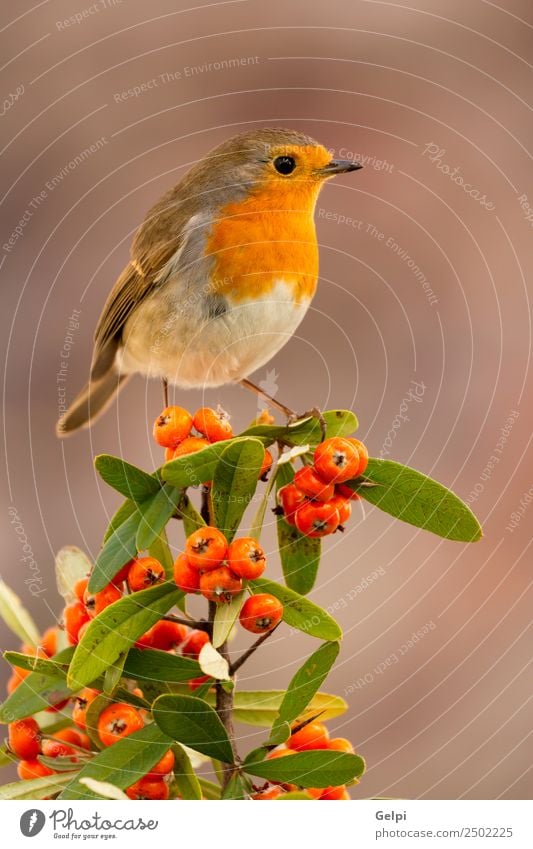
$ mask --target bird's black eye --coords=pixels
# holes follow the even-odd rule
[[[290,156],[279,156],[274,159],[273,165],[280,174],[284,175],[288,175],[292,173],[296,167],[296,162],[294,158]]]

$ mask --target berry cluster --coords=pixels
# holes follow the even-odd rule
[[[345,485],[346,481],[355,479],[365,472],[368,462],[368,451],[360,440],[349,437],[332,437],[319,444],[315,450],[312,465],[305,465],[296,472],[293,483],[288,484],[278,490],[278,505],[274,511],[283,515],[287,523],[294,526],[303,534],[310,537],[322,537],[342,529],[351,514],[351,501],[358,498],[357,494]]]
[[[245,588],[245,581],[259,578],[266,568],[266,556],[258,541],[250,537],[237,538],[229,544],[223,533],[215,527],[205,526],[194,531],[187,539],[184,553],[178,556],[174,565],[174,578],[176,585],[186,593],[200,593],[209,601],[219,604],[228,603]],[[283,613],[283,605],[272,595],[264,593],[251,596],[244,604],[240,614],[240,622],[243,628],[253,633],[263,633],[273,629],[281,620]]]
[[[322,722],[312,721],[294,729],[287,743],[272,750],[267,757],[271,759],[293,755],[294,753],[320,749],[350,753],[354,753],[354,749],[350,741],[344,738],[330,738],[328,730]],[[316,800],[350,800],[349,795],[345,785],[322,788],[306,788],[305,792]],[[285,784],[272,784],[272,786],[267,786],[253,796],[255,800],[277,799],[285,793],[298,790],[298,786]]]
[[[154,423],[153,432],[154,439],[160,446],[165,448],[165,462],[196,452],[214,443],[232,438],[233,432],[229,419],[229,415],[219,406],[216,410],[208,407],[198,409],[192,416],[185,408],[177,406],[169,406],[164,409]],[[264,480],[274,462],[270,451],[265,449],[264,458],[259,477]]]

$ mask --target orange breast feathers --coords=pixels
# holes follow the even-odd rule
[[[223,207],[207,241],[206,254],[216,258],[212,282],[212,290],[236,303],[255,297],[265,298],[281,279],[294,287],[294,302],[310,299],[315,292],[318,274],[318,250],[313,214],[319,187],[316,182],[304,180],[285,185],[277,180],[267,180],[245,199]]]

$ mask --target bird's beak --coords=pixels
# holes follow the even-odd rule
[[[320,169],[320,173],[324,176],[331,176],[347,172],[359,170],[363,167],[359,162],[348,160],[331,160],[327,165]]]

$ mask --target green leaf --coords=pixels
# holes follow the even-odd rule
[[[164,695],[155,700],[152,709],[154,720],[165,734],[178,742],[182,743],[194,750],[227,763],[233,763],[233,752],[225,729],[215,710],[204,701],[193,696],[177,695]]]
[[[193,678],[199,677],[202,673],[198,662],[190,658],[155,649],[139,649],[133,648],[129,651],[124,668],[124,676],[138,681],[160,681],[170,683],[176,683],[185,682]]]
[[[325,640],[339,640],[342,636],[342,632],[337,622],[324,610],[312,602],[292,590],[282,586],[278,583],[260,578],[249,582],[249,586],[253,589],[254,593],[270,593],[281,601],[284,606],[283,620],[289,625],[310,635]]]
[[[96,469],[104,481],[127,498],[139,503],[144,501],[157,493],[161,485],[157,478],[118,457],[103,454],[96,457],[94,463]]]
[[[322,441],[322,434],[320,424],[316,417],[308,417],[286,426],[268,425],[254,425],[243,432],[240,436],[250,436],[263,438],[269,444],[279,440],[292,445],[303,445],[307,443],[315,445]],[[342,410],[332,410],[323,413],[326,424],[326,438],[351,435],[358,427],[357,418],[353,412]]]
[[[306,788],[311,787],[321,788],[342,785],[363,774],[365,767],[364,761],[360,756],[352,754],[325,750],[316,750],[296,753],[290,757],[276,758],[270,760],[252,761],[245,760],[243,767],[248,773],[274,782],[289,783]]]
[[[58,591],[67,605],[77,600],[74,593],[73,588],[77,581],[87,576],[90,572],[92,568],[92,564],[85,553],[76,546],[64,546],[57,554],[55,560],[55,574]]]
[[[61,677],[66,678],[66,670],[75,648],[71,646],[61,652],[63,660],[59,662],[49,658],[40,658],[13,651],[8,651],[4,653],[4,659],[13,666],[33,672],[37,672],[54,677]]]
[[[26,800],[43,799],[54,795],[60,791],[72,778],[71,772],[62,774],[52,775],[35,779],[18,781],[4,785],[0,787],[0,800],[4,801],[11,800]]]
[[[115,531],[129,518],[137,511],[137,505],[133,501],[126,499],[114,514],[108,526],[103,539],[103,543],[106,543]]]
[[[270,728],[278,715],[285,694],[285,690],[251,691],[242,691],[236,690],[234,697],[234,717],[236,721],[245,723],[254,726]],[[325,693],[318,693],[310,700],[302,720],[320,714],[321,721],[327,721],[344,713],[347,709],[347,702],[339,696]],[[216,696],[212,693],[208,693],[205,698],[208,703],[214,705]]]
[[[109,536],[99,554],[89,581],[88,588],[92,594],[100,591],[110,582],[121,568],[137,554],[136,535],[141,519],[140,509],[136,507],[135,511]]]
[[[80,779],[88,778],[111,783],[124,791],[149,771],[161,758],[171,746],[171,740],[154,724],[150,724],[104,749],[83,768],[75,779],[66,786],[60,797],[62,799],[74,800],[79,799],[99,799],[99,795],[80,783]]]
[[[200,527],[202,527],[206,524],[200,514],[196,509],[187,495],[183,495],[182,499],[178,505],[177,511],[181,517],[183,521],[185,537],[187,537]]]
[[[163,566],[165,570],[166,579],[172,579],[173,575],[173,566],[174,562],[167,539],[166,531],[163,529],[157,538],[153,540],[148,550],[150,555],[159,561]]]
[[[121,654],[132,646],[134,642],[162,617],[182,595],[173,583],[167,582],[126,596],[106,608],[91,622],[76,649],[69,668],[68,683],[79,688],[87,685],[93,681],[118,659]]]
[[[286,585],[291,589],[300,594],[305,595],[310,592],[314,585],[321,557],[321,538],[311,538],[300,533],[297,528],[288,524],[281,514],[277,519],[278,546]],[[293,481],[294,471],[292,466],[283,464],[280,468],[277,481],[277,490]]]
[[[266,513],[272,490],[277,480],[280,467],[277,462],[272,471],[259,505],[251,523],[249,535],[253,538],[259,540],[262,530]]]
[[[121,653],[115,662],[106,669],[104,676],[103,691],[105,695],[113,696],[119,685],[123,674],[123,669],[127,654],[127,649]]]
[[[40,636],[39,631],[31,616],[15,593],[4,581],[0,579],[0,615],[9,629],[24,642],[35,646],[39,645]]]
[[[200,777],[198,780],[202,793],[202,798],[206,800],[219,800],[221,793],[221,788],[216,784]]]
[[[243,591],[232,598],[229,604],[223,604],[217,605],[214,619],[212,644],[214,648],[220,647],[227,639],[239,615],[247,596],[246,592]]]
[[[162,478],[174,486],[184,489],[190,486],[196,487],[205,482],[212,480],[215,468],[221,455],[228,445],[239,441],[239,439],[219,441],[192,454],[169,461],[162,466],[160,472]]]
[[[193,769],[190,758],[184,748],[176,742],[172,746],[175,758],[175,762],[173,770],[174,776],[181,798],[187,800],[198,800],[202,798],[202,790],[198,779]]]
[[[255,439],[240,439],[229,444],[222,453],[215,469],[212,482],[212,501],[215,524],[225,535],[230,543],[254,494],[257,487],[259,474],[264,458],[264,448],[262,443]]]
[[[181,490],[165,484],[154,496],[138,506],[142,516],[137,532],[136,543],[137,552],[147,550],[158,537],[175,511],[181,496]]]
[[[65,672],[59,668],[55,674],[44,674],[38,671],[30,673],[7,698],[0,707],[0,722],[8,722],[27,717],[56,704],[73,695],[75,691],[67,686],[65,679]],[[59,664],[68,662],[71,655],[71,649],[69,648],[55,655],[53,661]],[[52,670],[52,662],[50,662],[50,673]]]
[[[403,521],[447,539],[468,542],[478,541],[482,536],[481,526],[469,507],[448,489],[420,472],[392,461],[371,458],[364,476],[364,480],[349,481],[348,485],[362,497],[382,510]],[[363,482],[373,482],[376,486],[368,486]]]
[[[338,655],[340,648],[339,644],[334,642],[328,642],[320,646],[305,662],[291,680],[279,709],[279,713],[273,725],[271,738],[271,742],[281,742],[275,734],[286,729],[286,724],[291,724],[305,709],[326,678]]]
[[[276,801],[289,800],[287,801],[298,800],[312,800],[311,796],[303,791],[291,791],[293,792],[284,793],[277,798]]]
[[[250,780],[245,776],[238,772],[235,772],[231,777],[223,791],[221,797],[222,799],[243,800],[248,799],[252,790],[252,786]]]

